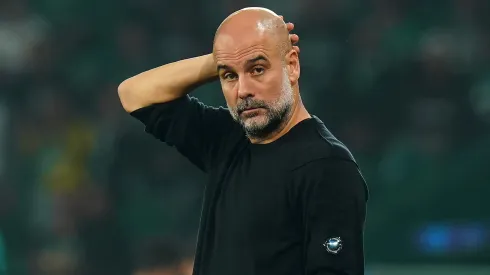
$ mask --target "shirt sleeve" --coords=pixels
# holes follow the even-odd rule
[[[363,236],[366,210],[367,188],[355,162],[337,159],[322,159],[310,162],[297,170],[300,183],[300,197],[303,215],[304,233],[304,251],[305,275],[364,275],[364,261]]]
[[[174,147],[194,164],[203,171],[207,172],[212,165],[212,163],[219,151],[224,138],[228,135],[236,128],[235,123],[226,109],[206,106],[195,98],[186,95],[186,96],[170,102],[152,105],[133,111],[131,115],[141,121],[145,126],[145,131],[160,140]]]

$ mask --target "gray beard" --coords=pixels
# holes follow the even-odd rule
[[[273,110],[266,108],[266,122],[260,124],[255,122],[247,123],[241,118],[237,121],[242,127],[248,137],[252,139],[259,140],[263,140],[277,132],[283,129],[291,117],[292,113],[292,105],[287,105],[282,108],[278,110]]]

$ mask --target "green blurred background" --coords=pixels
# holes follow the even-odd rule
[[[0,7],[0,274],[23,275],[45,274],[56,275],[126,275],[154,266],[167,267],[157,275],[190,274],[183,266],[189,266],[195,244],[205,177],[172,149],[145,134],[142,125],[123,112],[117,97],[117,85],[130,76],[165,63],[211,52],[214,30],[229,13],[247,6],[263,6],[274,10],[296,25],[295,31],[300,37],[302,74],[300,84],[307,109],[321,118],[337,137],[344,141],[358,159],[371,191],[365,235],[367,274],[462,274],[490,274],[490,15],[490,0],[295,0],[220,0],[216,1],[194,0],[2,0]],[[209,105],[223,105],[219,82],[198,89],[195,95]]]

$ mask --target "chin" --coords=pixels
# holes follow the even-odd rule
[[[266,115],[261,115],[254,117],[245,119],[242,123],[242,125],[244,129],[248,136],[258,138],[264,137],[268,135],[272,132],[271,125],[271,123]]]
[[[266,127],[269,121],[267,116],[262,114],[258,114],[250,117],[246,117],[242,118],[242,124],[246,129],[253,128],[261,128]]]

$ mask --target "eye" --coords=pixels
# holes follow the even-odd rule
[[[264,68],[260,66],[256,66],[258,67],[254,67],[252,71],[252,74],[255,75],[261,75],[265,72],[265,68]]]
[[[226,73],[222,75],[223,79],[230,81],[235,80],[237,77],[237,75],[233,73],[229,72]]]

